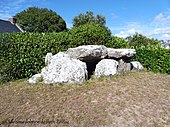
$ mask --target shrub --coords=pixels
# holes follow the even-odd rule
[[[51,52],[54,54],[59,53],[57,52],[66,50],[71,47],[75,47],[80,45],[97,44],[103,44],[108,43],[111,37],[111,32],[105,27],[98,24],[93,23],[89,23],[73,29],[67,32],[53,33],[16,33],[0,34],[0,49],[1,47],[0,56],[0,69],[1,67],[0,74],[0,80],[3,81],[9,81],[13,79],[17,79],[29,77],[36,73],[40,72],[42,67],[46,66],[44,64],[44,59],[45,55],[49,52]]]
[[[117,48],[128,48],[127,42],[124,39],[113,36],[111,36],[111,32],[106,27],[99,24],[90,23],[72,29],[66,32],[54,33],[16,33],[0,34],[0,82],[10,81],[10,80],[23,78],[27,78],[41,71],[41,69],[45,66],[44,59],[45,55],[49,52],[52,52],[54,55],[60,51],[64,51],[69,48],[76,47],[82,45],[104,45],[108,47]],[[142,65],[149,70],[155,72],[170,73],[170,50],[167,50],[158,46],[152,46],[146,47],[144,46],[136,47],[137,54],[134,58],[134,60],[140,61]]]
[[[139,47],[143,46],[147,47],[154,46],[161,46],[161,42],[159,40],[155,39],[151,38],[153,39],[149,38],[147,38],[147,37],[141,34],[135,33],[137,34],[135,34],[132,36],[128,36],[126,39],[128,43],[129,46],[132,47]]]
[[[41,68],[45,66],[44,63],[44,57],[46,53],[51,52],[55,54],[60,51],[66,50],[69,46],[69,42],[70,38],[68,33],[67,32],[63,32],[58,34],[54,33],[45,34],[21,33],[0,34],[0,64],[1,62],[0,67],[1,68],[0,73],[0,78],[1,82],[6,81],[8,81],[14,79],[24,78],[29,77],[34,74],[40,72]]]
[[[111,36],[111,32],[105,27],[98,24],[91,23],[73,29],[67,32],[53,33],[16,33],[0,34],[0,82],[13,80],[14,79],[26,78],[31,76],[36,73],[40,72],[43,67],[45,66],[44,63],[44,59],[45,55],[49,52],[51,52],[54,54],[58,53],[59,51],[63,51],[69,49],[67,48],[75,47],[80,45],[95,44],[104,44],[108,42]]]
[[[72,40],[73,40],[70,45],[78,46],[83,45],[105,45],[110,42],[109,41],[111,38],[111,33],[109,29],[104,26],[102,26],[102,25],[91,22],[92,23],[89,23],[82,25],[78,27],[76,27],[69,31],[70,32],[72,36]]]
[[[110,42],[105,44],[105,46],[113,48],[128,48],[128,44],[125,39],[114,36],[112,36]]]
[[[151,47],[145,48],[147,47],[142,47],[136,48],[137,55],[132,59],[138,61],[147,69],[147,70],[155,72],[166,73],[170,74],[170,50],[168,50],[164,48],[162,48],[158,46],[159,47]]]

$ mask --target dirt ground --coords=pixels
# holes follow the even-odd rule
[[[170,75],[161,74],[157,74],[149,72],[132,72],[121,75],[117,75],[110,78],[109,77],[105,77],[88,81],[81,85],[76,84],[68,85],[46,85],[42,84],[30,85],[24,80],[17,81],[8,83],[0,86],[0,126],[17,127],[79,127],[170,127]]]

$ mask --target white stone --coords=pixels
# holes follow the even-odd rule
[[[52,59],[65,58],[69,58],[70,59],[71,58],[70,55],[67,54],[63,52],[60,52],[52,56]]]
[[[69,48],[66,52],[67,54],[71,56],[71,58],[80,59],[78,60],[86,61],[90,61],[96,59],[102,59],[106,57],[107,55],[107,48],[103,45],[82,45],[84,46],[80,46],[75,48]]]
[[[126,62],[122,59],[121,58],[118,62],[118,72],[119,74],[123,73],[127,71],[130,71],[132,67],[131,68],[131,63],[130,62]]]
[[[52,57],[52,53],[47,53],[46,57],[45,58],[45,65],[46,65],[50,64]]]
[[[131,57],[133,57],[136,53],[135,49],[119,49],[107,48],[103,45],[83,45],[85,46],[81,46],[74,48],[70,48],[65,52],[60,52],[54,55],[51,54],[53,53],[47,53],[46,57],[45,58],[45,64],[46,66],[42,69],[41,74],[37,74],[31,77],[28,81],[28,82],[32,84],[37,83],[41,78],[45,84],[66,83],[80,83],[86,80],[88,75],[88,74],[87,69],[89,73],[89,78],[93,72],[95,70],[94,74],[96,77],[107,76],[125,72],[131,70],[132,68],[136,70],[143,70],[143,66],[138,62],[131,62],[130,64]],[[87,64],[88,65],[88,69],[87,68]],[[100,61],[99,63],[97,62]],[[97,65],[95,64],[98,63]]]
[[[95,74],[96,77],[106,76],[113,75],[117,73],[117,70],[118,62],[114,60],[110,59],[104,59],[102,60],[96,65]]]
[[[42,75],[40,74],[37,74],[33,75],[30,79],[29,77],[28,83],[31,84],[35,84],[39,82],[42,78]]]
[[[141,63],[137,61],[132,61],[134,62],[131,62],[133,69],[134,70],[144,70],[144,68],[141,64]]]
[[[136,53],[135,49],[119,49],[107,48],[108,54],[108,58],[118,58],[127,57],[131,57],[135,55]]]
[[[59,53],[53,56],[52,57],[51,61],[49,65],[43,68],[41,73],[43,78],[44,83],[46,84],[63,83],[67,83],[82,82],[86,80],[87,74],[87,70],[86,63],[82,62],[79,60],[70,58],[70,56],[69,55],[62,52],[59,52]]]

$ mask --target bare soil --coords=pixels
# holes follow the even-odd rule
[[[68,85],[46,85],[42,84],[30,85],[25,80],[21,80],[4,84],[0,86],[0,126],[21,127],[91,127],[170,127],[170,75],[158,74],[153,73],[149,72],[133,72],[111,77],[105,77],[88,81],[81,85],[76,84]]]

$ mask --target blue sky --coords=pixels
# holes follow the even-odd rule
[[[54,11],[62,17],[67,23],[67,27],[71,28],[73,18],[81,13],[85,13],[87,11],[93,11],[95,15],[100,14],[106,17],[106,25],[112,32],[112,34],[121,37],[125,37],[129,35],[133,35],[136,32],[140,33],[147,36],[147,37],[161,39],[165,40],[170,39],[170,0],[0,0],[0,19],[6,20],[10,17],[15,15],[15,14],[24,10],[30,7],[35,6],[41,8],[46,8],[50,9]]]

